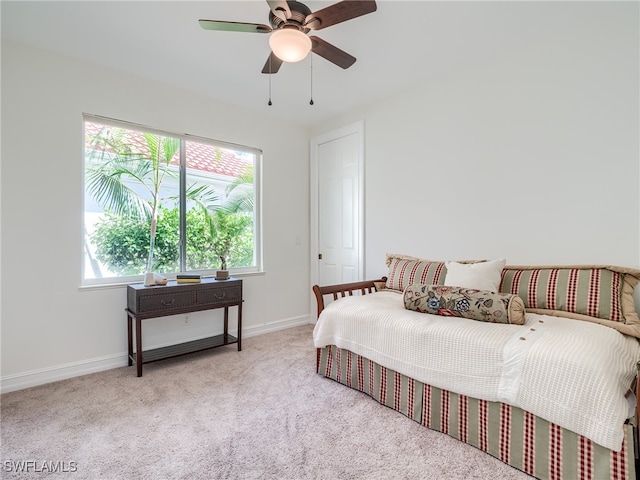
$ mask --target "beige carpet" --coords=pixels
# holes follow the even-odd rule
[[[311,341],[312,326],[303,326],[244,340],[242,353],[233,346],[145,365],[143,378],[135,377],[135,367],[125,367],[1,395],[1,457],[0,478],[133,479],[519,479],[532,478],[457,440],[425,428],[363,394],[315,374],[315,351]],[[19,462],[29,461],[30,474],[14,472]],[[55,473],[46,472],[47,467],[68,470]]]

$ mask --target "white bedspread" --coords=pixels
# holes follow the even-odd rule
[[[588,322],[526,313],[526,323],[521,326],[488,323],[453,317],[444,317],[405,310],[401,294],[383,291],[367,295],[343,298],[328,305],[322,313],[314,329],[314,342],[316,347],[335,345],[361,355],[379,364],[425,383],[475,398],[511,404],[586,437],[607,448],[619,451],[623,440],[623,425],[629,409],[625,396],[636,373],[636,365],[640,358],[640,345],[636,339],[623,335],[611,328]]]

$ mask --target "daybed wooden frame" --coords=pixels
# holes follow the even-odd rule
[[[618,452],[607,449],[584,437],[518,408],[498,402],[489,402],[468,397],[427,385],[378,364],[352,352],[331,345],[317,349],[316,372],[369,395],[377,401],[434,430],[442,432],[480,449],[521,471],[540,479],[592,479],[596,480],[613,479],[633,480],[640,477],[638,438],[637,420],[640,416],[636,404],[636,416],[624,424],[625,435],[622,450]],[[386,282],[386,276],[379,279],[324,286],[313,285],[319,317],[325,307],[325,295],[335,300],[348,296],[369,294],[377,291],[376,284]],[[640,383],[636,377],[636,397],[640,398]]]

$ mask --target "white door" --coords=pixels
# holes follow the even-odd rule
[[[363,279],[363,173],[363,123],[359,122],[312,139],[311,144],[312,205],[311,246],[312,260],[311,264],[312,283],[322,285],[351,282]]]

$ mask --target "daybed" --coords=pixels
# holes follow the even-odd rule
[[[318,321],[314,329],[318,373],[362,392],[427,427],[449,435],[471,445],[534,477],[545,479],[636,479],[638,375],[640,356],[640,321],[634,305],[633,290],[640,281],[640,270],[610,266],[504,266],[504,260],[487,262],[439,262],[398,255],[387,255],[388,276],[378,280],[328,286],[313,286],[318,306]]]

